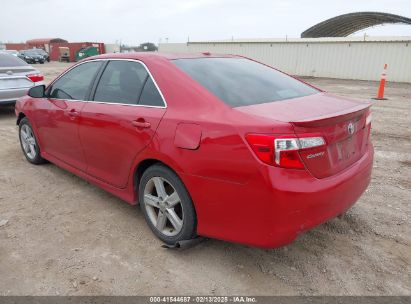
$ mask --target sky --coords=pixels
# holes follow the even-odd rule
[[[73,42],[82,42],[86,41],[135,45],[145,42],[179,42],[226,39],[257,38],[297,38],[305,30],[315,24],[341,14],[362,11],[374,11],[392,13],[411,18],[411,0],[262,0],[198,0],[192,1],[174,0],[8,0],[0,0],[0,42],[24,42],[29,39],[40,38],[60,38]],[[411,36],[411,25],[383,25],[361,31],[355,35],[385,36]]]

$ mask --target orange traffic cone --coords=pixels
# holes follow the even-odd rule
[[[380,100],[386,100],[386,98],[384,98],[384,93],[386,78],[386,74],[388,65],[386,64],[384,64],[384,68],[382,73],[381,76],[379,87],[377,95],[377,97],[373,99]]]

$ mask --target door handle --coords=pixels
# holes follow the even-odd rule
[[[71,109],[68,113],[68,115],[72,118],[78,117],[79,116],[79,112],[74,109]]]
[[[134,127],[141,128],[150,128],[151,126],[152,125],[148,122],[147,122],[143,119],[137,119],[139,120],[135,120],[131,122]]]

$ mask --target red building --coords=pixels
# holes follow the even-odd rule
[[[24,43],[5,43],[6,50],[15,50],[19,51],[23,50],[27,48],[27,45]]]
[[[48,52],[50,56],[50,60],[58,61],[60,57],[59,47],[68,47],[69,51],[70,61],[75,61],[75,55],[81,48],[89,46],[93,46],[97,48],[100,54],[104,54],[105,50],[104,43],[94,42],[75,42],[71,43],[63,39],[59,38],[46,38],[42,39],[34,39],[26,41],[26,43],[6,43],[6,50],[21,50],[33,48],[39,48],[43,49]]]
[[[51,47],[52,49],[53,44],[60,43],[67,43],[69,42],[65,40],[60,38],[45,38],[43,39],[37,39],[27,40],[26,42],[27,48],[40,48],[50,53]]]

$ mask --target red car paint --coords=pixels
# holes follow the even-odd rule
[[[292,242],[299,234],[344,212],[353,205],[365,190],[370,181],[373,158],[373,148],[369,138],[370,124],[366,124],[370,103],[335,96],[320,91],[314,95],[281,101],[234,108],[228,106],[170,62],[171,59],[182,58],[214,57],[208,54],[185,55],[145,53],[109,54],[86,59],[129,59],[141,61],[147,66],[167,102],[167,108],[129,107],[124,105],[56,100],[46,98],[36,99],[26,96],[16,102],[16,116],[26,115],[32,124],[42,152],[42,157],[95,184],[132,204],[137,204],[136,184],[138,180],[137,172],[139,165],[148,160],[156,160],[165,164],[176,172],[187,188],[193,200],[197,218],[197,231],[199,235],[266,248],[278,247]],[[249,134],[260,134],[274,137],[295,137],[307,134],[321,134],[325,141],[325,145],[298,151],[305,168],[301,169],[289,169],[263,163],[256,155],[245,137]],[[354,135],[347,134],[347,125],[351,122],[356,126]],[[307,156],[323,152],[327,160]]]

